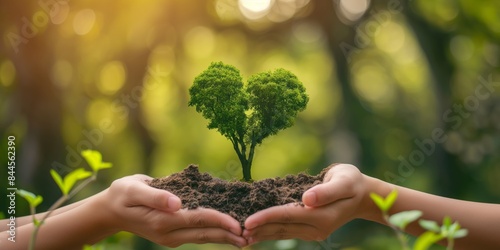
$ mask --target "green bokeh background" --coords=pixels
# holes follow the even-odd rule
[[[404,186],[449,197],[485,202],[500,203],[500,20],[500,5],[498,1],[449,0],[329,1],[285,0],[221,0],[199,1],[190,0],[100,1],[23,1],[0,2],[0,116],[1,165],[6,166],[6,145],[8,135],[16,135],[16,185],[46,197],[41,210],[47,209],[60,194],[49,173],[51,167],[63,172],[85,164],[76,156],[78,151],[89,147],[102,151],[105,160],[114,163],[114,169],[102,171],[97,181],[85,189],[75,200],[91,195],[107,187],[114,179],[139,172],[158,177],[178,172],[191,163],[199,164],[201,170],[226,179],[242,178],[238,160],[230,142],[215,131],[206,129],[207,121],[187,105],[189,88],[194,78],[213,61],[223,61],[239,68],[245,80],[252,74],[281,67],[293,71],[304,84],[310,97],[308,108],[297,117],[296,125],[268,139],[257,149],[253,167],[253,179],[260,179],[304,172],[315,174],[333,162],[353,163],[366,174]],[[387,228],[370,222],[353,221],[331,235],[328,240],[320,243],[294,240],[262,243],[247,249],[387,249],[392,245],[398,250],[395,237]],[[127,233],[120,233],[99,244],[107,249],[164,249]],[[178,249],[236,249],[229,246],[213,245],[186,245]],[[6,170],[1,170],[0,196],[6,196]],[[17,214],[28,214],[27,204],[17,199]],[[1,198],[0,211],[7,213],[6,199]],[[442,130],[441,142],[428,142]]]

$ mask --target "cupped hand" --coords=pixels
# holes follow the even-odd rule
[[[170,247],[176,247],[186,243],[226,243],[241,247],[247,244],[246,240],[241,237],[242,231],[239,222],[230,216],[214,210],[200,208],[193,210],[181,209],[181,202],[179,198],[167,191],[154,188],[147,185],[146,181],[153,178],[145,175],[133,175],[116,180],[103,194],[102,200],[110,209],[110,224],[114,225],[114,231],[129,231],[156,243]]]
[[[304,206],[294,204],[290,204],[268,208],[250,216],[245,222],[245,229],[242,236],[247,239],[249,244],[253,244],[261,241],[270,240],[289,239],[296,238],[311,241],[318,241],[326,239],[331,233],[344,224],[353,219],[359,217],[362,212],[363,203],[366,202],[367,190],[366,186],[367,178],[355,166],[347,164],[337,164],[331,166],[325,175],[323,183],[311,188],[304,193],[302,199]]]

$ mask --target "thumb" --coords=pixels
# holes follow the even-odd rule
[[[348,176],[339,172],[341,171],[336,172],[339,174],[334,174],[332,168],[327,174],[323,183],[313,187],[305,192],[302,197],[302,201],[306,206],[315,207],[326,205],[337,201],[342,199],[349,198],[354,196],[353,189],[353,180]],[[342,164],[335,167],[337,170],[342,168],[344,166]]]
[[[176,196],[168,191],[155,188],[148,185],[142,181],[137,182],[129,187],[128,194],[130,198],[131,205],[136,206],[144,206],[168,212],[173,212],[178,211],[181,207],[181,200]]]
[[[330,183],[323,183],[325,184],[320,184],[308,190],[303,194],[302,199],[303,203],[307,206],[314,207],[322,206],[336,201],[337,199],[338,201],[338,195],[333,191],[334,186]]]

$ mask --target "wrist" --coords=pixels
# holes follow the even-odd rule
[[[358,218],[383,223],[383,219],[381,211],[379,209],[372,200],[369,193],[375,193],[384,197],[390,193],[393,188],[392,185],[379,179],[375,178],[365,175],[363,175],[365,185],[361,203],[361,209],[358,214]]]
[[[96,232],[100,232],[99,234],[101,239],[103,239],[121,231],[118,221],[120,221],[117,217],[114,211],[113,203],[113,199],[110,199],[107,194],[108,188],[93,197],[92,201],[85,204],[90,206],[89,210],[93,210],[93,217],[94,223],[93,223],[96,227]]]

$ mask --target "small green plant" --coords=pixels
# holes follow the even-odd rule
[[[414,250],[427,250],[432,245],[443,239],[447,239],[447,250],[453,249],[454,245],[454,239],[464,237],[468,234],[467,229],[462,229],[457,221],[453,222],[449,216],[446,216],[443,220],[443,225],[439,226],[437,222],[429,220],[420,219],[419,224],[421,227],[427,230],[417,238],[413,247]],[[422,212],[418,210],[403,211],[389,216],[389,211],[396,200],[398,194],[396,188],[384,198],[379,195],[374,193],[370,193],[370,197],[382,212],[384,220],[394,230],[403,249],[408,250],[410,249],[404,231],[407,225],[417,220],[422,216]]]
[[[309,100],[304,87],[295,75],[284,69],[278,69],[274,71],[259,73],[250,77],[246,86],[244,85],[239,70],[233,66],[218,62],[214,62],[203,72],[195,78],[193,86],[189,89],[190,97],[189,106],[194,106],[204,117],[209,120],[208,129],[215,129],[231,141],[241,163],[243,172],[243,180],[252,181],[251,168],[256,146],[262,143],[265,138],[293,125],[295,118],[299,112],[304,110]]]
[[[17,194],[26,199],[29,205],[33,223],[35,227],[32,233],[29,245],[30,250],[34,249],[35,244],[38,232],[41,226],[44,222],[52,213],[56,209],[76,194],[84,187],[97,178],[97,172],[103,169],[112,167],[112,164],[107,162],[102,162],[102,156],[100,152],[92,150],[85,150],[80,153],[93,171],[87,171],[83,168],[79,168],[69,173],[63,178],[52,168],[50,172],[52,177],[60,189],[63,195],[50,207],[45,215],[39,220],[35,216],[37,206],[42,203],[43,197],[21,189],[17,190]],[[75,185],[79,180],[83,180],[80,184],[75,187]]]

